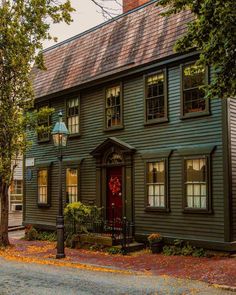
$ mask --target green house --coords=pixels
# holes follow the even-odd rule
[[[189,240],[198,245],[215,249],[236,250],[236,147],[236,102],[219,99],[205,100],[202,86],[210,82],[213,74],[210,68],[202,68],[194,64],[198,56],[198,52],[192,51],[181,55],[174,52],[173,47],[177,39],[183,35],[192,16],[187,11],[167,18],[160,16],[162,8],[156,5],[155,1],[142,1],[147,3],[126,12],[114,19],[45,50],[44,55],[47,72],[34,69],[33,73],[36,98],[36,108],[49,106],[55,109],[54,114],[40,125],[54,125],[58,119],[58,111],[61,110],[70,133],[67,146],[63,153],[63,194],[65,202],[81,201],[86,204],[93,204],[104,207],[106,211],[106,219],[111,218],[109,209],[114,203],[117,217],[125,217],[134,223],[134,235],[136,240],[141,241],[150,233],[159,232],[167,238]],[[38,227],[51,229],[55,228],[58,205],[58,167],[57,152],[49,133],[30,133],[29,138],[34,142],[25,157],[24,224],[32,224]]]

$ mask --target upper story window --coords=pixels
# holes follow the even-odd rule
[[[38,129],[37,133],[38,141],[41,142],[49,141],[50,139],[50,133],[49,129],[50,123],[50,116],[46,116],[48,117],[43,117],[39,119],[38,120]],[[37,109],[39,110],[43,108],[45,108],[49,106],[47,105],[43,105],[45,106],[41,106]]]
[[[79,127],[80,115],[80,103],[79,98],[72,98],[67,101],[67,121],[68,129],[70,134],[79,134],[79,130],[80,126]]]
[[[185,209],[202,209],[207,210],[208,200],[208,176],[207,161],[207,157],[200,157],[198,158],[189,158],[184,160],[185,178],[184,182],[185,184]]]
[[[120,127],[122,127],[122,106],[121,99],[122,101],[121,94],[121,87],[122,86],[119,85],[105,89],[105,119],[106,129],[110,129]]]
[[[209,111],[208,100],[209,99],[205,99],[205,92],[203,88],[207,82],[207,78],[206,68],[199,66],[195,65],[195,63],[191,63],[183,66],[182,69],[182,117],[190,117],[198,115],[202,113],[206,114],[205,113]]]
[[[67,168],[66,171],[66,190],[67,202],[70,203],[77,202],[78,200],[78,169],[76,168]]]
[[[146,182],[147,190],[147,207],[150,208],[166,208],[167,204],[166,203],[166,167],[164,159],[159,161],[151,162],[147,163],[147,184]]]
[[[38,187],[38,204],[41,205],[48,205],[49,201],[49,197],[48,182],[48,177],[49,177],[48,173],[48,169],[46,168],[42,168],[38,170],[38,179],[37,183]]]
[[[145,95],[146,117],[146,123],[158,122],[162,122],[167,120],[167,109],[166,88],[166,78],[165,71],[164,71],[146,76],[145,83],[145,89],[146,87]]]

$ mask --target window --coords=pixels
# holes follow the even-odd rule
[[[23,193],[23,180],[13,180],[13,181],[10,188],[10,194],[13,195],[22,195]]]
[[[10,205],[9,209],[12,211],[20,211],[22,210],[22,206],[23,190],[23,180],[13,180],[13,181],[10,187]]]
[[[146,121],[147,123],[151,122],[160,121],[166,120],[167,114],[166,92],[165,79],[165,74],[164,72],[160,72],[158,73],[152,74],[147,76],[146,79],[146,93],[145,97],[146,111]]]
[[[122,127],[122,116],[121,111],[122,113],[121,106],[121,87],[119,86],[114,86],[116,87],[107,88],[105,92],[105,98],[106,102],[105,115],[106,120],[105,125],[106,123],[106,129],[110,129],[120,127]]]
[[[38,204],[47,205],[48,203],[48,169],[44,168],[38,170]]]
[[[74,98],[67,101],[67,121],[68,129],[70,134],[78,134],[80,126],[79,125],[79,111],[80,107],[79,102],[79,98]]]
[[[208,101],[205,97],[205,93],[203,87],[206,83],[206,70],[204,67],[195,65],[195,63],[191,63],[182,67],[182,115],[187,117],[201,113],[206,113],[208,110]]]
[[[48,129],[50,125],[50,116],[45,117],[41,118],[38,121],[38,130],[37,134],[38,138],[38,141],[41,142],[49,141],[50,139],[50,131]],[[45,106],[40,106],[40,109],[39,107],[38,111],[44,108],[46,108],[49,106],[47,105],[43,105]]]
[[[185,187],[185,207],[195,209],[207,209],[208,203],[208,190],[207,159],[205,156],[200,158],[186,159],[184,161],[185,175],[185,179],[184,183]]]
[[[66,171],[66,189],[67,201],[68,203],[77,202],[78,200],[78,169],[76,168],[67,168]]]
[[[166,203],[166,173],[165,162],[166,161],[163,160],[159,161],[151,162],[147,163],[147,200],[148,198],[147,207],[152,207],[165,208],[167,204]]]

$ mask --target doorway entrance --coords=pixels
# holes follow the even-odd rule
[[[111,167],[107,168],[107,207],[106,205],[107,211],[107,217],[109,221],[117,220],[115,221],[118,222],[122,220],[122,203],[123,205],[122,196],[122,169],[121,165],[116,167]]]

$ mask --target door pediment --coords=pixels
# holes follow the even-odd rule
[[[135,148],[121,140],[116,138],[117,137],[110,137],[108,138],[94,149],[90,154],[94,157],[96,158],[101,157],[109,150],[114,149],[114,150],[118,150],[122,153],[127,154],[133,154],[136,150]]]

